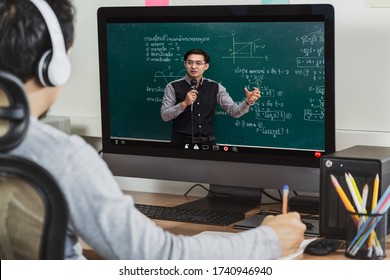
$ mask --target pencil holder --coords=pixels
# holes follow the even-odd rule
[[[348,258],[370,260],[368,259],[379,260],[386,257],[386,244],[387,222],[387,214],[353,213],[348,211],[349,219],[347,219],[346,236],[346,250],[345,254]]]

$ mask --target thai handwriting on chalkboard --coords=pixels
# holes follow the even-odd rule
[[[166,34],[160,35],[156,34],[153,36],[145,36],[143,39],[145,43],[145,62],[164,62],[169,63],[180,60],[182,55],[181,52],[180,43],[186,42],[199,43],[204,43],[210,41],[210,37],[189,37],[181,35],[173,36]]]
[[[320,30],[319,30],[305,34],[299,37],[296,37],[296,41],[301,41],[303,45],[313,45],[318,44],[323,45],[324,43],[324,33],[321,28]]]

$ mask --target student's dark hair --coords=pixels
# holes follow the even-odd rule
[[[204,57],[204,61],[205,63],[209,63],[210,59],[210,58],[209,54],[201,49],[197,48],[193,49],[192,49],[188,51],[184,54],[184,62],[187,61],[188,56],[192,54],[194,54],[203,55]]]
[[[24,82],[32,78],[36,77],[37,64],[41,56],[48,50],[52,48],[50,36],[45,22],[41,14],[35,5],[27,0],[0,0],[0,69],[7,71],[17,76]],[[74,27],[73,23],[75,12],[74,8],[70,0],[46,0],[52,8],[57,17],[61,27],[64,38],[66,51],[73,45],[74,35]]]

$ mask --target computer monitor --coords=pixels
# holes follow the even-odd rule
[[[259,189],[279,189],[288,184],[291,190],[319,193],[319,169],[321,156],[335,151],[334,11],[332,6],[327,4],[306,5],[243,5],[209,6],[127,7],[103,7],[98,9],[98,29],[103,151],[103,157],[115,176],[123,176],[210,184],[210,189],[218,193],[230,193],[217,207],[234,208],[237,203],[227,198],[245,197],[258,203]],[[237,119],[230,117],[220,107],[216,108],[215,126],[216,145],[175,145],[171,143],[172,122],[163,122],[160,111],[165,85],[185,75],[183,56],[186,50],[200,48],[211,54],[210,66],[204,76],[222,84],[237,104],[245,99],[244,87],[251,89],[258,87],[261,91],[261,99],[256,102],[245,115]],[[198,207],[214,207],[208,196]]]

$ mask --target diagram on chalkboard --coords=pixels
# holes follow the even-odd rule
[[[172,81],[180,78],[184,76],[186,72],[185,68],[181,70],[176,74],[172,71],[170,67],[167,68],[167,69],[160,71],[156,71],[154,75],[154,82],[156,82],[158,78],[159,79],[164,79],[165,83],[168,83]]]
[[[222,58],[227,58],[232,59],[232,63],[235,64],[236,60],[239,59],[267,59],[267,57],[258,54],[260,50],[264,49],[266,45],[261,43],[261,39],[257,39],[252,41],[237,42],[235,38],[235,32],[232,32],[232,48],[229,49],[229,55]]]

